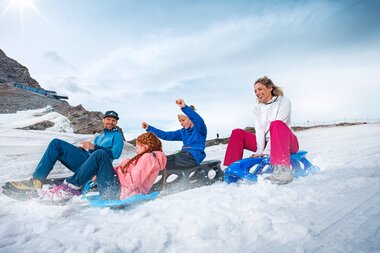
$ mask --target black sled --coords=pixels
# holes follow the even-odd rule
[[[221,161],[217,160],[210,160],[208,161],[204,161],[200,166],[193,167],[186,169],[176,169],[166,170],[166,192],[171,193],[178,192],[190,189],[213,184],[214,183],[219,181],[223,181],[224,174],[220,166]],[[150,192],[159,191],[163,191],[163,176],[165,172],[161,171],[154,184],[152,187]]]

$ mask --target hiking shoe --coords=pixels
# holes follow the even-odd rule
[[[55,204],[65,203],[66,202],[72,198],[72,197],[81,195],[80,187],[77,187],[64,181],[61,185],[56,186],[46,190],[41,190],[38,192],[39,196],[39,199],[44,202]]]
[[[22,181],[15,181],[7,182],[5,186],[11,190],[20,191],[20,192],[34,190],[43,188],[42,187],[42,181],[32,178],[31,179]]]
[[[289,183],[293,181],[293,176],[291,168],[285,165],[272,165],[273,167],[273,173],[269,176],[264,179],[269,180],[273,183],[276,184],[285,184]]]

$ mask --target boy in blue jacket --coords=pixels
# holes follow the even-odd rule
[[[18,191],[29,191],[41,188],[44,180],[46,179],[56,162],[59,161],[69,169],[74,172],[89,159],[96,159],[96,154],[100,152],[105,152],[112,163],[113,159],[118,159],[121,155],[124,144],[123,137],[117,125],[119,119],[118,114],[114,111],[107,111],[104,116],[102,121],[104,128],[103,132],[95,138],[94,143],[87,141],[82,142],[81,146],[77,147],[60,139],[53,139],[50,143],[35,170],[30,180],[22,181],[13,181],[9,182],[11,186],[10,187]]]
[[[142,128],[149,132],[153,133],[161,139],[169,141],[183,141],[183,145],[181,151],[175,154],[167,156],[167,169],[183,169],[197,166],[203,161],[206,156],[204,151],[206,142],[207,128],[203,120],[200,115],[196,113],[194,107],[190,107],[186,105],[183,99],[177,99],[176,103],[181,109],[183,113],[178,115],[178,120],[183,128],[175,131],[170,131],[166,132],[148,125],[146,122],[142,122]]]

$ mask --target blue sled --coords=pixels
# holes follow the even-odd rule
[[[224,175],[224,181],[228,183],[232,183],[236,182],[241,179],[246,179],[252,181],[257,181],[257,176],[266,173],[271,173],[272,169],[270,165],[270,157],[259,157],[257,158],[246,158],[233,163],[225,170]],[[314,165],[305,157],[307,153],[306,151],[299,151],[296,153],[291,155],[291,164],[293,171],[293,176],[296,178],[305,176],[311,173],[316,173],[320,171],[319,167]]]
[[[148,194],[138,194],[125,199],[119,200],[105,200],[101,198],[99,194],[95,195],[87,196],[86,195],[89,190],[96,185],[96,182],[92,182],[91,180],[86,183],[86,184],[83,189],[82,194],[83,198],[85,198],[88,200],[89,206],[96,207],[114,207],[112,208],[124,207],[141,202],[152,200],[158,197],[160,193],[156,191],[152,192]]]
[[[145,194],[138,194],[128,198],[121,200],[107,200],[101,199],[100,195],[96,195],[88,196],[86,197],[89,202],[89,205],[93,207],[123,207],[127,206],[141,202],[151,200],[157,198],[159,194],[159,192],[151,192],[153,193]]]

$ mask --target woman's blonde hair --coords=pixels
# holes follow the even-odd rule
[[[137,137],[136,142],[136,144],[145,145],[149,148],[140,154],[137,154],[126,163],[123,168],[123,172],[125,173],[128,166],[134,161],[136,161],[146,153],[151,153],[154,151],[163,151],[162,148],[162,144],[160,140],[157,136],[150,132],[146,132],[148,133],[144,133]],[[165,189],[166,177],[166,168],[164,168],[163,185],[163,189]],[[161,165],[159,161],[160,167]]]
[[[265,76],[256,80],[254,84],[260,83],[268,88],[272,87],[272,96],[284,96],[284,92],[283,92],[282,88],[274,84],[273,81],[266,76]]]

